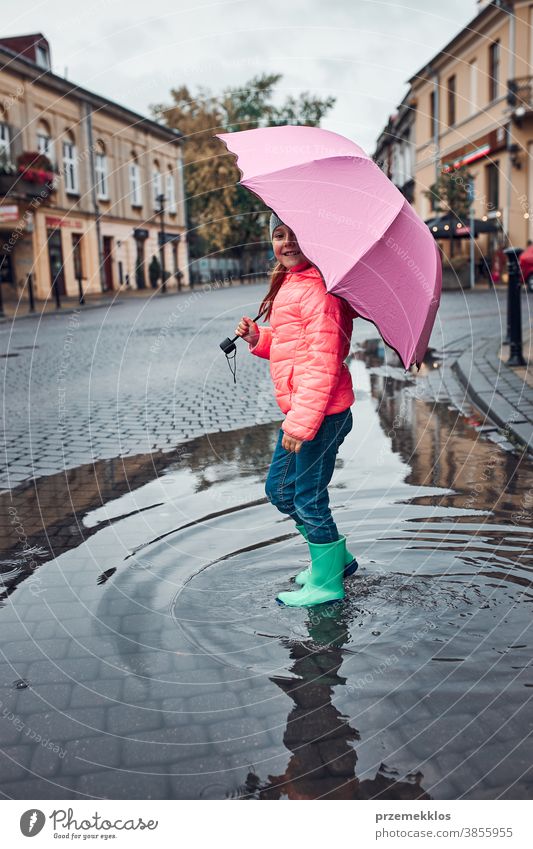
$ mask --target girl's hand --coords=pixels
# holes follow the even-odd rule
[[[285,450],[296,453],[299,453],[303,441],[291,436],[284,432],[284,435],[282,439],[282,446]]]
[[[252,319],[247,316],[243,316],[238,326],[235,331],[235,335],[242,337],[246,341],[254,346],[259,339],[260,334],[258,326]]]

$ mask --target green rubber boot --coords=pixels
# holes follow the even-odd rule
[[[278,603],[294,607],[306,607],[333,601],[342,600],[345,594],[343,581],[346,547],[346,540],[343,535],[336,541],[324,544],[308,543],[311,556],[311,573],[306,583],[300,590],[280,593],[277,598]]]
[[[358,569],[358,564],[355,557],[346,548],[345,559],[344,579],[353,574]],[[295,583],[301,586],[305,585],[311,573],[310,567],[307,568],[298,573],[294,579]],[[297,529],[307,541],[307,535],[304,525],[296,525]]]

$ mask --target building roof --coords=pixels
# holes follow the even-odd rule
[[[21,73],[33,80],[63,94],[69,94],[77,97],[89,103],[100,111],[104,111],[118,118],[126,119],[130,123],[134,123],[171,142],[181,144],[184,136],[179,130],[167,127],[147,117],[133,111],[124,106],[73,83],[51,71],[42,68],[4,45],[0,43],[0,70],[8,65],[13,71]],[[41,36],[40,32],[35,34],[37,36]]]
[[[495,0],[482,7],[473,19],[460,30],[432,59],[423,66],[411,77],[406,82],[411,86],[418,78],[422,78],[428,73],[432,71],[436,62],[442,57],[448,57],[464,36],[466,32],[473,29],[486,19],[501,11],[503,11],[500,4],[500,0]],[[509,5],[513,5],[514,0],[509,0]]]

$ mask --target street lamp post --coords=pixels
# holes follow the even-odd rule
[[[506,365],[513,366],[525,366],[526,362],[523,357],[522,348],[521,294],[522,290],[522,274],[519,262],[523,249],[511,247],[504,250],[508,265],[508,330],[510,355]]]
[[[164,207],[165,195],[160,193],[157,197],[160,207],[157,212],[161,217],[160,242],[160,257],[162,272],[162,292],[166,294],[166,279],[165,256],[165,236],[164,213]]]
[[[475,189],[473,178],[470,178],[468,185],[469,215],[469,225],[470,235],[469,244],[470,250],[469,254],[470,258],[470,269],[469,284],[471,289],[473,289],[475,285],[475,236],[474,231],[475,227],[474,208]]]

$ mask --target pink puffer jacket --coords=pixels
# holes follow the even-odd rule
[[[353,321],[358,314],[344,299],[328,293],[320,273],[316,267],[301,263],[288,272],[274,300],[270,317],[270,326],[259,326],[260,336],[255,346],[249,345],[249,350],[257,356],[270,359],[270,369],[278,405],[286,417],[282,425],[284,432],[300,440],[313,440],[322,423],[324,416],[343,411],[350,407],[355,399],[350,372],[344,361],[349,352]]]

